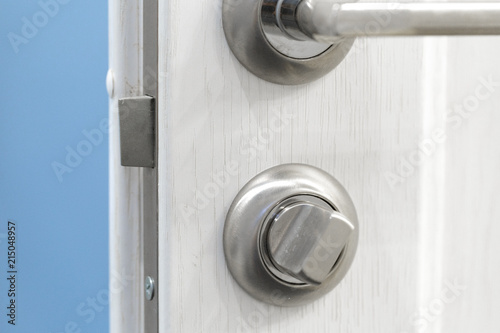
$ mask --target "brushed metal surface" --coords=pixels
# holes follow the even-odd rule
[[[222,18],[225,35],[228,43],[236,58],[251,72],[264,80],[283,85],[296,85],[311,82],[328,73],[340,64],[350,50],[356,37],[440,35],[500,35],[500,3],[479,2],[475,3],[445,3],[439,2],[409,3],[369,3],[341,2],[334,0],[223,0]]]
[[[354,206],[348,194],[339,182],[329,174],[315,167],[303,164],[282,164],[269,169],[256,176],[243,187],[234,200],[227,214],[223,237],[224,251],[228,267],[231,273],[240,286],[255,298],[267,303],[280,306],[296,306],[309,303],[323,296],[334,288],[344,277],[352,264],[356,251],[359,231],[357,217]],[[324,201],[334,210],[343,216],[353,225],[353,230],[341,253],[336,261],[334,269],[320,283],[294,283],[280,278],[271,272],[267,263],[263,258],[262,245],[265,240],[262,236],[262,231],[274,209],[285,201],[296,196],[309,196],[319,198]],[[304,281],[303,275],[295,275]]]
[[[159,147],[158,138],[158,114],[159,106],[156,98],[155,108],[154,131],[154,165],[150,168],[143,168],[142,173],[143,186],[142,191],[143,237],[143,259],[142,282],[144,283],[150,278],[154,283],[154,294],[150,300],[144,300],[144,333],[155,333],[159,332],[159,301],[161,282],[159,278],[158,265],[158,213],[159,209],[158,192],[158,151]],[[159,31],[158,26],[158,0],[144,0],[143,3],[142,21],[143,25],[143,41],[142,50],[143,54],[142,73],[142,86],[143,94],[158,97],[158,61],[159,57],[158,38]]]
[[[120,138],[121,160],[122,166],[137,167],[154,167],[156,141],[155,134],[155,119],[156,115],[155,108],[155,98],[148,96],[139,96],[137,97],[129,97],[120,99],[118,103],[120,123]]]
[[[266,237],[261,241],[266,243],[269,257],[274,265],[282,272],[296,278],[304,283],[318,285],[325,281],[331,272],[335,269],[335,265],[351,235],[354,229],[351,223],[341,214],[337,212],[330,207],[326,208],[316,204],[299,199],[299,201],[285,206],[272,219]]]
[[[288,30],[298,30],[312,40],[328,44],[335,43],[345,38],[363,37],[441,35],[500,35],[500,3],[496,2],[445,3],[440,2],[402,3],[395,2],[387,3],[370,2],[356,3],[340,3],[334,0],[304,0],[296,5],[295,25],[288,25]],[[294,4],[296,0],[283,0]],[[294,32],[288,31],[289,35]]]
[[[227,41],[235,56],[250,72],[263,79],[277,84],[290,85],[304,84],[313,81],[327,73],[337,66],[345,58],[355,39],[346,39],[339,43],[326,48],[320,45],[317,55],[308,54],[308,58],[294,58],[286,55],[286,51],[281,52],[270,43],[262,26],[262,16],[263,0],[224,0],[222,10],[223,27]],[[294,49],[306,49],[311,42],[292,41],[292,43],[278,47],[280,49],[291,49],[289,54],[294,54]],[[270,3],[265,5],[271,5],[271,12],[276,3]],[[275,40],[275,45],[281,43]]]

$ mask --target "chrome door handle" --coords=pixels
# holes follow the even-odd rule
[[[246,68],[263,79],[280,84],[298,84],[310,82],[327,73],[341,62],[351,47],[355,37],[438,35],[500,35],[500,2],[456,3],[439,2],[403,3],[372,3],[340,2],[333,0],[223,0],[223,16],[224,30],[230,47],[235,55]]]
[[[305,0],[301,1],[285,0],[281,2],[281,15],[275,15],[276,23],[280,25],[284,33],[301,40],[311,39],[319,42],[333,44],[346,37],[377,36],[451,35],[493,35],[500,34],[500,3],[430,3],[426,2],[416,3],[337,3],[333,1],[315,0]]]

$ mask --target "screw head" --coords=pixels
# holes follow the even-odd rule
[[[148,276],[147,276],[145,280],[145,296],[148,301],[152,300],[154,296],[154,281],[152,277]]]

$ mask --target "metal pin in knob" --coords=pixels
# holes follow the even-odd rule
[[[298,202],[285,207],[276,215],[269,228],[267,239],[269,255],[272,262],[278,270],[308,284],[319,285],[328,277],[355,228],[345,217],[328,206],[309,202]]]

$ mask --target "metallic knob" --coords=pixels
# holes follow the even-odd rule
[[[291,204],[280,210],[271,223],[267,237],[268,253],[272,262],[278,270],[295,278],[305,283],[319,285],[328,277],[355,228],[342,214],[337,212],[325,202],[323,204],[303,201]]]
[[[359,231],[357,218],[353,203],[345,190],[338,181],[326,172],[311,166],[300,164],[284,164],[264,171],[248,182],[240,191],[234,200],[227,214],[223,236],[225,257],[230,272],[241,287],[254,297],[262,301],[279,306],[293,306],[306,304],[323,296],[334,288],[344,277],[352,264],[356,251]]]

